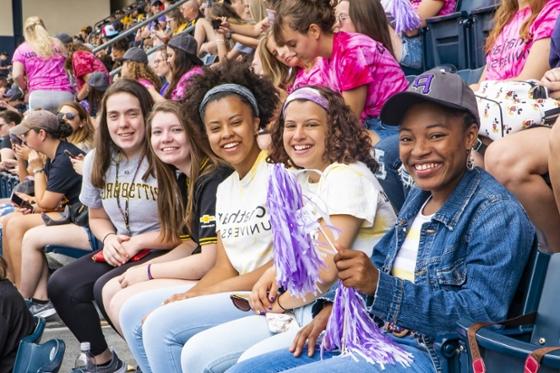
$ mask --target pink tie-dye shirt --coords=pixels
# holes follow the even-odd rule
[[[536,41],[551,37],[556,21],[560,15],[560,0],[549,0],[530,26],[528,30],[529,37],[527,41],[521,38],[520,31],[523,24],[531,15],[531,10],[529,6],[524,7],[517,12],[512,19],[502,30],[486,58],[486,73],[485,78],[488,80],[504,80],[516,77],[522,72],[531,48]],[[548,58],[548,56],[542,56],[542,58]]]
[[[27,78],[28,91],[31,92],[38,90],[46,90],[65,91],[72,92],[73,88],[64,68],[66,58],[61,47],[54,40],[54,54],[50,57],[45,58],[38,56],[27,42],[22,43],[16,50],[11,61],[21,63],[24,67],[25,74]]]
[[[444,3],[442,7],[438,13],[437,12],[436,16],[441,16],[449,14],[455,12],[456,7],[457,3],[457,0],[439,0],[439,1]],[[410,0],[410,2],[415,9],[417,9],[422,1],[423,0]],[[469,0],[464,0],[467,1],[471,1]]]
[[[288,89],[288,94],[295,90],[301,87],[306,86],[312,85],[321,86],[325,86],[327,79],[327,65],[325,59],[321,57],[317,57],[314,64],[309,70],[302,69],[298,69],[292,85]]]
[[[367,93],[365,106],[360,118],[364,122],[367,118],[378,117],[383,106],[388,99],[395,94],[405,90],[408,84],[404,74],[398,63],[388,50],[380,43],[362,34],[356,33],[336,32],[333,39],[333,50],[330,58],[325,59],[328,83],[328,87],[338,92],[349,91],[365,85],[367,86]]]
[[[181,77],[178,83],[175,88],[172,92],[170,98],[174,101],[178,101],[182,100],[185,96],[188,85],[188,81],[191,77],[195,75],[202,74],[204,70],[199,66],[195,66]]]

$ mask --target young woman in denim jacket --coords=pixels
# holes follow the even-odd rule
[[[483,170],[468,166],[469,153],[476,140],[478,127],[478,112],[473,92],[455,75],[437,71],[431,71],[419,76],[407,91],[391,98],[382,111],[382,120],[387,123],[400,123],[400,156],[407,170],[415,180],[417,188],[411,191],[401,210],[394,229],[377,244],[371,258],[359,252],[341,248],[335,259],[339,278],[345,286],[357,289],[364,295],[369,313],[385,322],[385,329],[392,340],[414,356],[410,367],[386,364],[384,372],[440,372],[445,370],[444,362],[433,343],[447,333],[455,333],[458,317],[466,317],[479,321],[501,320],[505,317],[521,276],[534,236],[534,230],[521,206],[505,188]],[[350,357],[331,359],[337,352],[314,354],[316,339],[325,328],[332,309],[332,296],[316,303],[317,314],[312,322],[300,330],[289,351],[281,350],[248,360],[233,367],[229,372],[277,372],[288,369],[292,372],[316,372],[381,371],[378,364],[372,365],[362,360],[355,361]],[[298,357],[307,345],[305,356]]]

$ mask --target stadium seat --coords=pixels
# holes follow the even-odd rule
[[[494,13],[489,8],[495,9],[498,0],[469,0],[458,3],[457,12],[442,16],[433,17],[426,20],[428,26],[423,30],[424,46],[424,59],[423,63],[424,71],[435,66],[446,64],[452,64],[459,70],[473,67],[471,53],[470,53],[472,41],[471,32],[471,14],[480,9],[487,9],[486,13],[480,13],[480,15],[484,14],[483,19],[476,18],[481,25],[481,32],[484,36],[484,30],[492,23],[486,20]],[[480,37],[476,40],[480,43]]]
[[[537,310],[541,296],[541,293],[547,272],[549,261],[551,256],[540,251],[538,247],[538,241],[535,239],[528,261],[525,267],[524,272],[508,313],[508,317],[513,317],[533,312]],[[450,335],[443,339],[436,346],[447,360],[446,362],[448,373],[466,373],[471,371],[469,361],[467,345],[463,328],[462,326],[465,321],[461,320],[459,324],[459,338],[457,334]],[[510,332],[521,332],[525,330],[524,328],[518,328],[515,330],[510,330]],[[466,322],[468,326],[472,322]],[[495,370],[488,370],[489,373]]]
[[[494,26],[494,21],[493,19],[498,5],[491,5],[489,6],[473,10],[470,14],[470,36],[468,40],[469,45],[468,49],[470,52],[470,64],[471,68],[477,68],[482,67],[485,63],[485,58],[486,58],[484,49],[487,36]]]
[[[52,339],[44,343],[40,344],[28,342],[21,342],[18,350],[12,373],[48,372],[50,373],[54,373],[58,372],[62,363],[65,350],[65,342],[61,339]]]
[[[560,254],[553,254],[550,258],[543,287],[539,280],[534,284],[530,284],[530,288],[538,285],[542,290],[533,324],[512,328],[500,329],[488,327],[479,330],[475,337],[481,352],[487,372],[501,371],[508,372],[520,372],[524,371],[525,360],[531,352],[541,347],[560,346],[560,316],[557,311],[560,303],[560,292],[556,289],[560,281]],[[544,355],[539,372],[543,373],[560,372],[560,350]],[[472,324],[472,320],[461,320],[459,323],[461,335],[466,335],[468,327]],[[525,370],[525,372],[533,372],[537,370]]]
[[[47,245],[44,249],[45,254],[46,253],[55,253],[60,254],[74,258],[79,258],[92,252],[81,249],[66,246],[56,245]]]

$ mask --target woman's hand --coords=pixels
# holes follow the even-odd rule
[[[130,236],[123,235],[111,234],[105,238],[104,242],[103,253],[105,259],[108,264],[115,267],[120,266],[126,263],[129,259],[127,252],[122,244],[130,240]]]
[[[38,152],[34,150],[30,150],[28,154],[28,161],[29,165],[32,170],[39,169],[43,168],[45,164],[45,160],[43,158]]]
[[[200,296],[205,294],[200,292],[193,289],[191,289],[183,293],[174,294],[174,295],[166,299],[163,303],[163,304],[167,304],[192,298]]]
[[[307,342],[308,355],[309,357],[313,356],[319,335],[326,329],[329,317],[332,311],[332,304],[326,304],[323,308],[314,318],[311,322],[302,328],[297,334],[289,349],[293,354],[296,357],[300,356]]]
[[[138,252],[145,248],[143,243],[139,241],[138,236],[134,236],[123,242],[122,241],[122,246],[124,249],[128,258],[129,259],[136,255]]]
[[[253,311],[258,314],[262,314],[268,311],[271,311],[277,297],[278,289],[276,281],[276,271],[274,265],[264,272],[255,284],[249,297],[249,302]]]
[[[271,25],[268,19],[268,18],[265,17],[259,22],[255,24],[255,30],[260,33],[263,33],[269,29]]]
[[[357,250],[351,250],[339,247],[337,247],[338,253],[334,256],[334,261],[338,271],[338,277],[346,287],[352,287],[365,294],[369,295],[373,295],[376,291],[378,279],[378,271],[366,254]]]
[[[550,97],[560,99],[560,67],[549,70],[545,73],[541,81],[544,86],[548,88]]]
[[[31,150],[30,148],[23,144],[22,145],[14,144],[13,149],[15,153],[17,159],[22,160],[28,160],[29,153]]]
[[[72,164],[74,170],[77,174],[82,175],[83,173],[83,160],[84,158],[82,154],[81,154],[76,157],[70,158],[70,160]]]
[[[139,265],[130,268],[117,279],[122,288],[127,288],[125,287],[131,286],[137,283],[144,282],[149,280],[147,270],[147,265]]]

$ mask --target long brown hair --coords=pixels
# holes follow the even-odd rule
[[[223,162],[213,154],[207,139],[201,128],[187,121],[184,108],[180,104],[170,101],[163,101],[155,105],[147,121],[146,138],[147,148],[150,155],[151,165],[155,170],[158,182],[158,197],[157,201],[160,224],[160,233],[162,241],[171,242],[176,241],[181,233],[181,228],[186,227],[192,234],[193,218],[196,204],[195,197],[195,191],[196,181],[201,177],[213,171]],[[176,180],[176,168],[172,165],[163,162],[156,155],[151,145],[152,120],[159,113],[170,113],[175,115],[184,129],[190,151],[190,169],[188,175],[187,206],[181,197],[181,192]]]
[[[278,2],[276,9],[276,19],[273,25],[273,31],[275,39],[280,45],[284,44],[282,33],[282,29],[285,23],[291,28],[299,33],[303,34],[307,33],[311,24],[315,24],[319,26],[322,32],[326,34],[332,34],[336,19],[334,9],[330,0],[285,0]]]
[[[112,140],[109,133],[107,122],[107,101],[110,96],[120,93],[127,93],[135,97],[139,100],[140,106],[144,120],[148,117],[154,102],[149,92],[140,84],[134,80],[126,79],[121,79],[108,88],[101,102],[102,109],[95,138],[96,149],[92,169],[91,181],[94,186],[98,188],[103,188],[105,183],[105,175],[111,163],[112,158],[115,153],[121,151]]]
[[[70,43],[65,45],[67,52],[67,57],[65,61],[65,69],[71,73],[73,74],[73,56],[74,52],[81,51],[86,51],[91,53],[91,51],[88,47],[81,43],[75,42]]]
[[[143,79],[147,80],[155,87],[156,91],[159,91],[161,87],[161,80],[149,66],[145,63],[134,61],[125,61],[124,63],[128,64],[126,78],[136,80]]]
[[[1,255],[0,257],[0,280],[2,280],[6,279],[7,273],[7,263],[3,257]]]
[[[389,24],[383,7],[379,0],[342,0],[349,2],[349,15],[355,27],[357,32],[364,34],[379,42],[394,56],[395,56],[391,41],[389,30]]]
[[[291,69],[287,66],[276,59],[276,58],[267,47],[268,38],[273,38],[271,30],[269,30],[259,41],[257,49],[260,60],[262,65],[263,75],[271,79],[275,87],[286,90],[293,82],[295,78],[294,69]]]
[[[496,12],[494,19],[495,26],[490,33],[486,41],[485,48],[485,52],[489,53],[493,47],[498,37],[504,28],[511,20],[519,9],[518,0],[502,0],[500,5]],[[528,40],[531,36],[529,33],[529,28],[546,4],[548,0],[529,0],[528,2],[531,10],[531,14],[521,27],[519,36],[524,40]]]
[[[372,172],[376,172],[378,168],[378,164],[372,156],[371,151],[372,146],[370,137],[367,130],[362,126],[358,119],[345,103],[341,95],[329,89],[315,86],[309,86],[319,91],[322,96],[327,99],[329,106],[327,112],[327,131],[325,143],[325,153],[322,157],[330,163],[337,162],[347,164],[359,161],[363,162]],[[271,137],[272,138],[270,150],[269,160],[276,163],[280,162],[289,167],[297,167],[289,157],[283,146],[284,117],[283,112],[276,126],[272,126]]]
[[[90,149],[92,148],[94,143],[95,131],[91,118],[84,108],[78,103],[69,101],[64,103],[60,106],[59,110],[65,106],[69,107],[78,112],[78,116],[81,123],[83,123],[83,126],[77,130],[74,130],[70,136],[66,139],[72,144],[77,145],[83,143]]]

